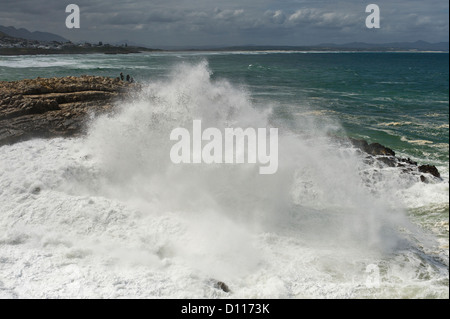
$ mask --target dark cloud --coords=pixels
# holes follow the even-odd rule
[[[354,41],[377,42],[411,41],[424,40],[432,42],[448,41],[448,2],[440,0],[421,1],[417,0],[377,0],[372,2],[379,5],[381,12],[381,29],[365,29],[365,3],[353,0],[318,0],[314,1],[292,0],[186,0],[182,1],[168,0],[39,0],[0,0],[0,24],[56,33],[76,41],[115,41],[128,40],[154,46],[165,46],[263,44],[304,45],[331,42],[341,43]],[[71,3],[79,4],[81,11],[81,29],[67,29],[64,24],[66,16],[65,7]]]

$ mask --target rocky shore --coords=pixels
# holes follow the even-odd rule
[[[409,158],[403,158],[396,156],[395,151],[378,143],[369,143],[363,139],[345,138],[344,139],[340,138],[338,142],[345,143],[349,143],[361,152],[364,157],[364,161],[369,164],[378,166],[381,168],[385,167],[392,168],[399,168],[402,172],[415,175],[424,183],[430,183],[441,180],[441,176],[437,168],[433,165],[420,165]]]
[[[114,102],[122,98],[132,90],[136,85],[118,79],[95,76],[83,76],[79,77],[67,76],[69,77],[45,79],[41,78],[9,82],[0,82],[0,146],[17,142],[36,137],[59,137],[71,136],[81,133],[88,116],[105,112],[112,109]]]

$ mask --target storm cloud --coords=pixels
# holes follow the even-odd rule
[[[298,0],[230,0],[225,1],[203,0],[186,0],[182,1],[168,0],[72,0],[68,1],[54,0],[0,0],[0,25],[28,28],[31,32],[37,30],[55,33],[74,41],[97,41],[116,42],[125,40],[154,47],[185,46],[218,46],[251,44],[264,45],[310,45],[329,42],[340,43],[359,41],[374,43],[423,40],[431,42],[448,41],[449,21],[448,1],[436,0],[421,1],[415,0],[390,1],[386,0],[367,2],[352,0],[335,1],[331,0],[306,1]],[[365,9],[369,3],[378,3],[381,13],[381,29],[366,29],[365,24],[366,14]],[[65,24],[66,15],[65,7],[72,3],[79,5],[81,12],[81,29],[66,29]]]

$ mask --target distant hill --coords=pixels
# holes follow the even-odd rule
[[[215,51],[236,50],[248,51],[255,50],[266,50],[271,51],[275,50],[292,51],[349,51],[445,51],[449,52],[449,42],[430,43],[425,41],[417,41],[415,42],[398,42],[392,43],[374,44],[359,42],[357,42],[342,44],[327,43],[310,46],[281,46],[259,45],[249,45],[220,48],[211,48],[209,49]],[[195,48],[192,50],[201,50],[205,48]]]
[[[372,49],[393,49],[391,50],[400,49],[414,50],[425,51],[449,51],[449,42],[430,43],[425,41],[418,41],[414,42],[398,42],[378,44],[372,44],[360,42],[356,42],[338,45],[336,44],[321,44],[317,46],[319,47],[342,48],[349,48],[369,50]]]
[[[11,37],[25,39],[29,40],[33,40],[49,42],[55,41],[60,42],[68,42],[68,40],[58,35],[51,33],[37,31],[33,32],[28,31],[28,30],[23,28],[17,29],[14,27],[6,27],[0,25],[0,34],[4,34]]]

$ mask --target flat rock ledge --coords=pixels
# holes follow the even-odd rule
[[[125,97],[139,86],[134,83],[130,83],[114,78],[95,76],[70,76],[59,78],[41,78],[8,82],[0,81],[0,146],[14,143],[37,137],[45,138],[73,136],[82,133],[88,116],[106,112],[112,110],[115,102]]]

